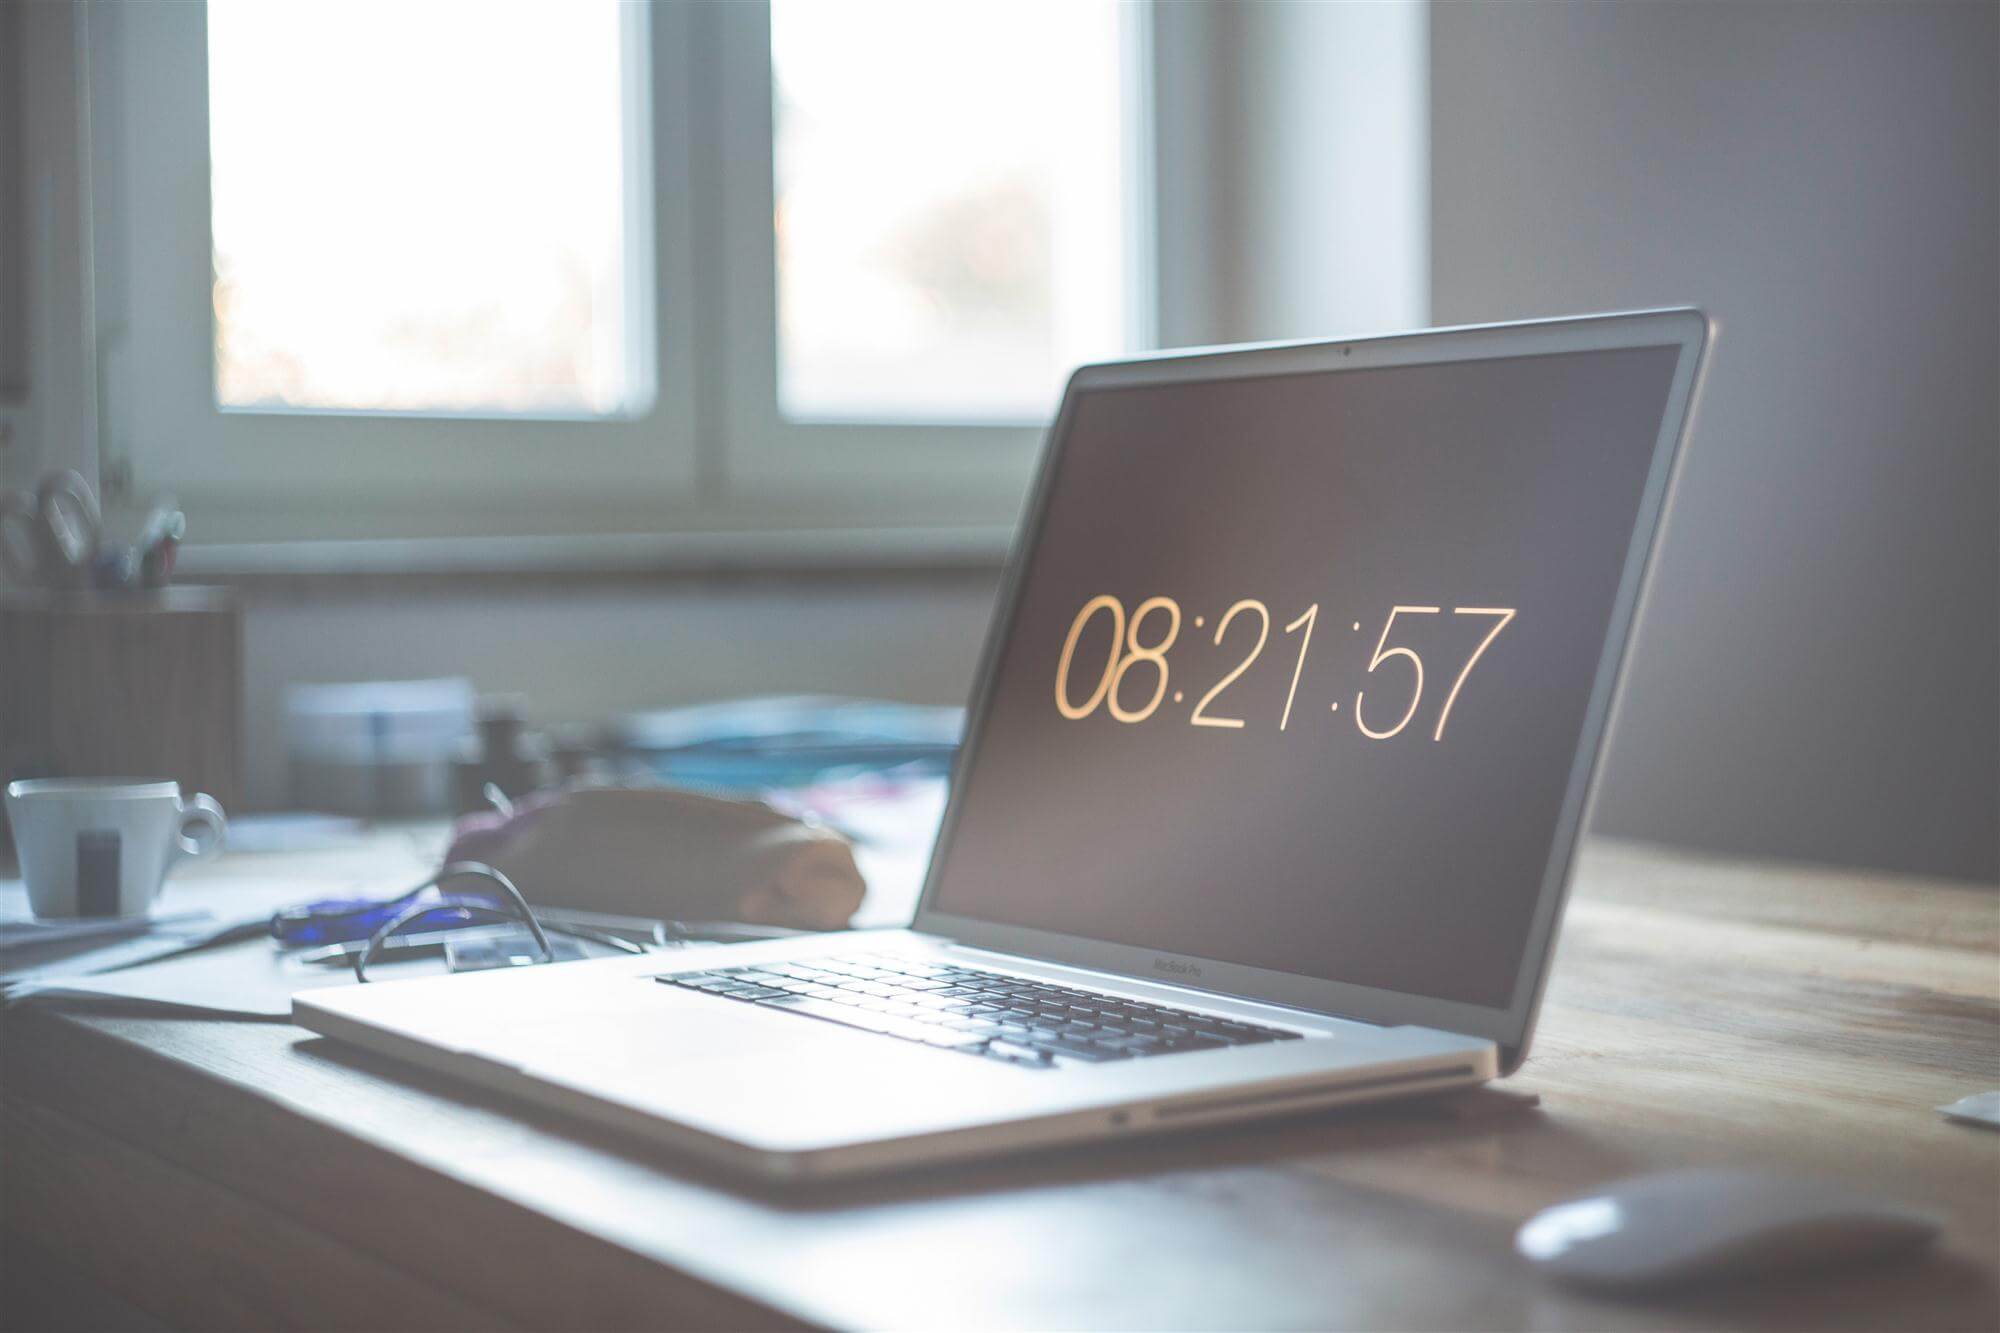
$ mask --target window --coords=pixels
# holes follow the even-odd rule
[[[207,540],[563,534],[1010,523],[1067,368],[1152,342],[1145,5],[1104,0],[776,0],[772,5],[440,0],[420,5],[214,0],[207,5],[98,6],[94,13],[101,414],[100,452],[141,488],[175,488]]]
[[[207,14],[217,402],[223,407],[617,415],[643,405],[651,390],[633,353],[645,336],[627,274],[626,144],[619,7],[611,0],[415,4],[396,10],[392,22],[343,0],[212,0]],[[365,95],[358,96],[353,72],[366,69]]]
[[[975,4],[909,0],[840,5],[818,0],[775,0],[771,10],[778,291],[778,399],[791,419],[1034,421],[1045,416],[1070,365],[1123,352],[1133,341],[1126,326],[1119,11],[1105,3]]]

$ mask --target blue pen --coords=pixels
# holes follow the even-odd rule
[[[446,897],[433,884],[427,883],[399,897],[386,900],[362,899],[327,899],[274,913],[269,928],[271,936],[288,949],[366,941],[385,924],[429,899],[435,900],[437,911],[413,919],[405,925],[413,929],[463,923],[465,918],[456,905],[464,902],[476,907],[504,911],[504,905],[493,895],[477,892]]]

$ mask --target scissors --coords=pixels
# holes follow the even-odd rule
[[[82,475],[72,469],[49,473],[34,492],[20,491],[0,492],[0,563],[15,582],[71,591],[88,585],[101,540],[101,514],[95,493]]]

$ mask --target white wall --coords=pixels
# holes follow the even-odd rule
[[[1427,40],[1429,5],[1410,0],[1323,4],[1312,0],[1240,0],[1217,5],[1167,4],[1158,8],[1161,159],[1162,338],[1165,345],[1331,336],[1423,326],[1428,308]]]
[[[1636,647],[1621,729],[1608,756],[1601,827],[1713,848],[2000,879],[2000,207],[2000,27],[1993,3],[1700,4],[1542,3],[1435,5],[1432,55],[1433,304],[1440,323],[1686,302],[1703,305],[1723,323],[1652,605]]]

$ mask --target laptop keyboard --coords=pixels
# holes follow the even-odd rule
[[[1298,1033],[976,968],[874,953],[659,975],[658,982],[1021,1066],[1052,1067],[1059,1060],[1093,1063],[1294,1039]]]

